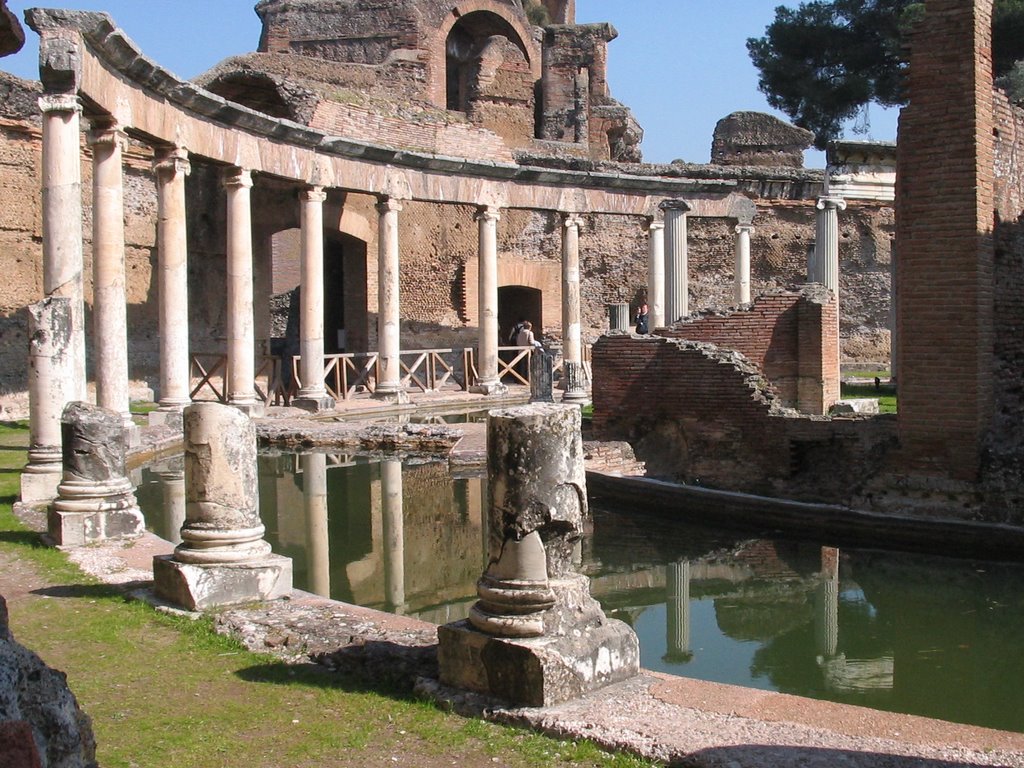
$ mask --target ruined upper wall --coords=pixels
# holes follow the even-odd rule
[[[783,167],[803,168],[803,152],[812,145],[814,137],[811,132],[788,123],[769,114],[750,111],[739,111],[726,116],[717,123],[714,132],[711,153],[711,163],[726,165]]]
[[[21,49],[25,41],[24,32],[16,16],[8,10],[6,0],[0,0],[0,56],[6,56],[15,53]]]

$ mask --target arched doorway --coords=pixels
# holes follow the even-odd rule
[[[324,306],[324,322],[325,354],[333,354],[347,352],[366,352],[368,347],[367,282],[366,243],[358,238],[339,232],[326,232],[325,237],[324,274],[325,299]]]
[[[510,345],[509,335],[515,324],[522,320],[528,320],[533,324],[536,335],[540,337],[540,331],[544,326],[543,307],[542,300],[543,294],[541,290],[526,286],[516,285],[499,287],[498,295],[499,342],[501,346]]]

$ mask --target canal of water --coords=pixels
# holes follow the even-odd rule
[[[861,549],[837,549],[827,543],[712,530],[645,514],[639,498],[635,509],[593,507],[591,527],[581,546],[580,566],[608,614],[629,623],[639,634],[642,666],[677,675],[1024,732],[1024,566]],[[260,456],[260,511],[275,552],[293,558],[296,587],[344,601],[442,623],[463,618],[476,597],[475,584],[485,565],[486,481],[481,477],[452,478],[446,463],[371,462],[359,456],[308,454]],[[137,494],[151,530],[174,542],[184,518],[184,487],[180,459],[144,470]]]

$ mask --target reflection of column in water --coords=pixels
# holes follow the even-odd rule
[[[317,453],[301,455],[303,497],[306,527],[307,590],[321,596],[330,597],[330,569],[326,455]]]
[[[689,662],[693,656],[690,646],[690,564],[687,560],[666,564],[666,618],[667,650],[664,660],[670,662]]]
[[[479,479],[479,493],[478,497],[480,514],[481,544],[482,542],[481,553],[482,568],[486,570],[489,565],[490,555],[489,556],[490,516],[484,512],[488,507],[489,503],[488,496],[489,491],[487,477]]]
[[[186,507],[184,470],[168,470],[157,472],[162,494],[165,528],[160,536],[175,545],[180,544],[182,540],[180,532],[186,516]]]
[[[839,576],[838,570],[839,550],[834,548],[822,547],[822,578],[817,589],[815,599],[815,614],[814,618],[816,649],[819,656],[819,663],[835,657],[838,649],[838,606]]]
[[[402,469],[401,461],[389,460],[381,463],[381,478],[383,501],[384,553],[385,565],[385,595],[388,606],[396,613],[401,613],[405,603],[403,502]]]

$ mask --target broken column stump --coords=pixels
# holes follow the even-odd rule
[[[439,627],[439,665],[442,684],[489,695],[519,706],[549,706],[635,676],[639,670],[639,648],[636,634],[623,622],[607,618],[590,594],[588,578],[574,570],[573,551],[582,534],[587,508],[579,407],[569,405],[535,404],[490,412],[488,420],[489,528],[489,565],[478,583],[478,599],[468,620]]]
[[[265,529],[259,517],[255,429],[249,417],[236,408],[215,403],[197,403],[185,408],[183,416],[184,436],[186,513],[179,544],[172,555],[154,557],[155,591],[160,597],[191,610],[201,610],[248,602],[278,599],[292,592],[292,560],[272,553],[270,545],[263,538]]]
[[[144,518],[138,506],[133,485],[127,476],[123,417],[120,413],[83,402],[72,402],[65,407],[61,421],[63,473],[56,498],[50,508],[48,518],[48,533],[58,546],[81,546],[102,540],[140,537],[144,530]]]

